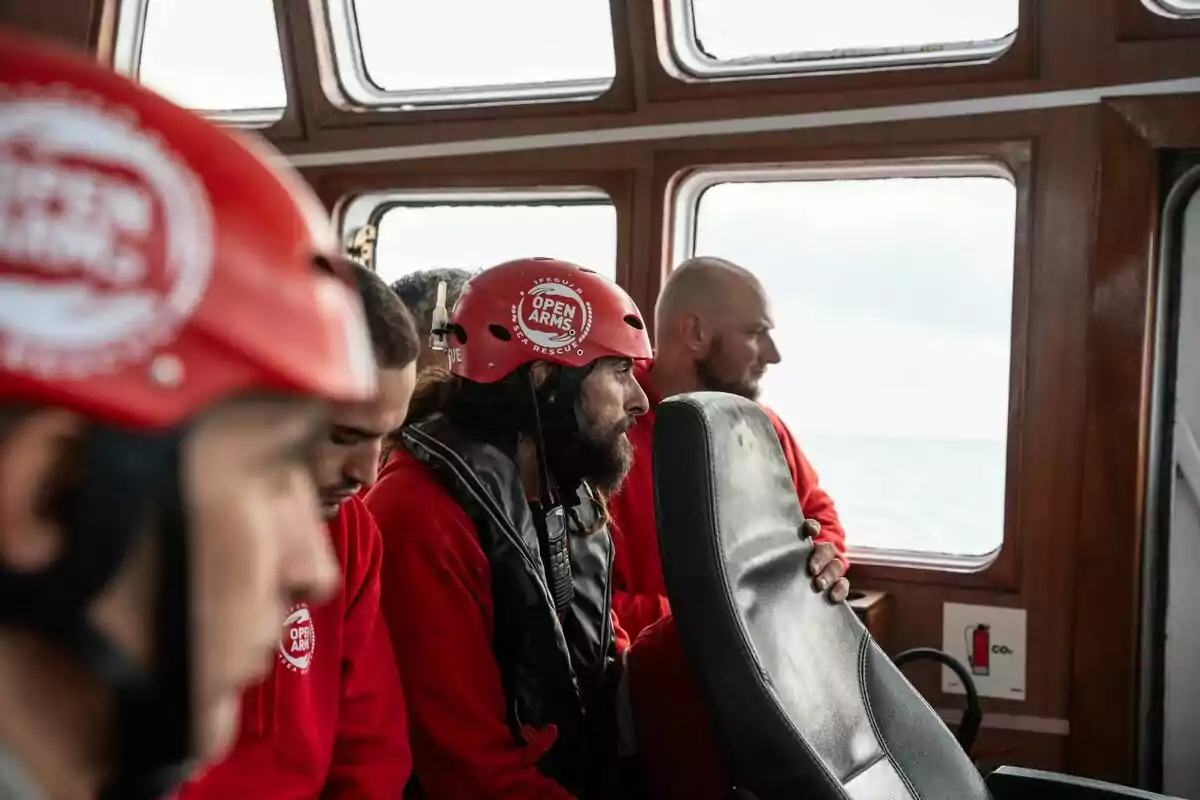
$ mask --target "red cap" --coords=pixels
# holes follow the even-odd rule
[[[595,272],[566,262],[539,257],[506,262],[481,272],[465,285],[452,315],[450,325],[462,328],[458,346],[452,350],[451,370],[455,374],[480,383],[496,382],[528,362],[541,361],[577,368],[604,357],[637,359],[651,357],[651,346],[640,311],[623,288]]]
[[[321,205],[295,173],[269,165],[269,149],[222,129],[90,61],[0,30],[0,395],[8,402],[64,407],[117,424],[146,428],[174,427],[223,399],[246,392],[276,391],[343,400],[366,399],[375,393],[375,369],[366,325],[354,287],[315,269],[314,258],[335,252],[336,240]]]

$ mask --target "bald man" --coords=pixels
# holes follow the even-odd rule
[[[614,543],[613,606],[621,623],[635,642],[627,654],[629,689],[638,750],[652,796],[665,800],[726,800],[731,782],[695,683],[690,674],[666,596],[658,547],[653,494],[652,439],[655,406],[666,396],[701,390],[725,391],[757,400],[760,380],[768,367],[781,361],[772,333],[773,324],[768,299],[760,281],[746,269],[721,258],[694,258],[675,269],[664,284],[656,309],[656,359],[635,365],[635,375],[650,400],[650,408],[629,433],[635,454],[631,471],[611,504]],[[845,600],[850,588],[845,578],[844,535],[832,500],[820,488],[816,474],[782,421],[768,409],[764,409],[776,430],[806,519],[805,526],[817,543],[809,563],[814,590],[826,592],[833,603]]]
[[[656,306],[656,359],[636,365],[635,374],[653,405],[629,434],[636,453],[631,472],[611,504],[615,524],[614,609],[631,638],[669,612],[658,547],[653,494],[652,441],[654,406],[665,397],[700,390],[724,391],[757,400],[760,380],[768,367],[781,361],[772,334],[773,323],[766,291],[751,272],[727,260],[702,256],[683,263],[669,275]],[[782,421],[771,410],[766,410],[777,432],[795,484],[801,509],[819,531],[810,565],[816,590],[829,591],[831,601],[843,600],[850,589],[845,579],[844,534],[832,500],[819,486],[818,477]]]
[[[729,261],[710,257],[701,257],[685,262],[672,272],[662,289],[656,309],[657,347],[652,379],[664,396],[702,389],[729,392],[757,400],[760,381],[767,367],[780,362],[780,356],[771,334],[773,324],[765,291],[755,276],[747,270]]]

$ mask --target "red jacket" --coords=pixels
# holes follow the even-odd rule
[[[295,607],[284,622],[274,668],[262,684],[247,691],[243,699],[241,731],[230,757],[179,791],[178,800],[230,800],[235,797],[262,800],[313,800],[318,797],[351,800],[399,800],[411,773],[405,704],[388,634],[380,612],[380,573],[383,552],[379,531],[362,501],[352,496],[327,528],[344,575],[343,589],[331,603],[311,609],[303,603]]]
[[[635,376],[650,400],[650,410],[639,419],[629,434],[634,450],[634,460],[627,478],[611,502],[615,550],[614,565],[614,609],[632,640],[645,628],[665,616],[669,611],[659,551],[654,501],[652,460],[654,411],[662,398],[652,384],[649,372],[653,362],[645,361],[635,366]],[[778,435],[805,517],[820,521],[821,533],[815,540],[833,543],[845,561],[845,536],[832,500],[820,487],[817,475],[782,420],[774,412],[764,408]]]
[[[570,800],[572,795],[537,769],[536,762],[552,747],[557,734],[553,726],[526,734],[532,745],[517,745],[506,721],[506,701],[492,647],[494,611],[489,563],[468,516],[430,471],[405,450],[395,450],[366,500],[383,533],[384,552],[382,609],[391,632],[395,655],[407,688],[414,770],[426,798],[433,800],[504,798],[508,800]],[[623,651],[629,642],[618,628],[618,647]]]
[[[726,800],[730,798],[731,782],[701,698],[699,686],[688,667],[672,614],[646,628],[629,649],[626,660],[630,697],[639,755],[652,796],[658,800]]]

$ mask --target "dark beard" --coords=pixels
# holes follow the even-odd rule
[[[753,401],[757,401],[760,391],[758,386],[739,382],[731,382],[723,380],[716,375],[714,368],[715,362],[714,353],[719,353],[719,348],[715,342],[713,349],[708,356],[696,362],[695,367],[696,373],[700,383],[705,390],[728,393],[741,396]]]
[[[567,492],[573,493],[579,484],[586,483],[593,489],[605,493],[614,492],[628,473],[632,459],[632,448],[628,438],[614,427],[599,432],[587,426],[580,405],[582,383],[591,368],[558,371],[537,392],[547,466],[557,485]]]
[[[558,483],[565,487],[585,482],[594,489],[606,493],[612,493],[619,487],[628,473],[632,459],[632,449],[627,437],[610,431],[603,438],[591,432],[568,434],[558,431],[546,431],[545,441],[548,466]]]

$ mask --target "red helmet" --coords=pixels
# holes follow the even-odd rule
[[[148,429],[171,428],[226,397],[247,391],[275,390],[345,400],[365,399],[375,393],[375,370],[362,309],[352,286],[314,269],[314,258],[336,247],[327,217],[313,194],[295,175],[270,167],[266,150],[248,139],[230,134],[84,58],[64,54],[0,30],[0,393],[6,401],[71,408],[108,423]]]
[[[570,367],[583,367],[602,357],[638,359],[651,357],[652,352],[642,315],[628,294],[617,284],[588,269],[567,262],[545,258],[529,258],[503,263],[481,272],[466,284],[451,316],[450,327],[456,334],[457,344],[451,351],[451,372],[480,384],[498,381],[528,362],[542,361]]]

